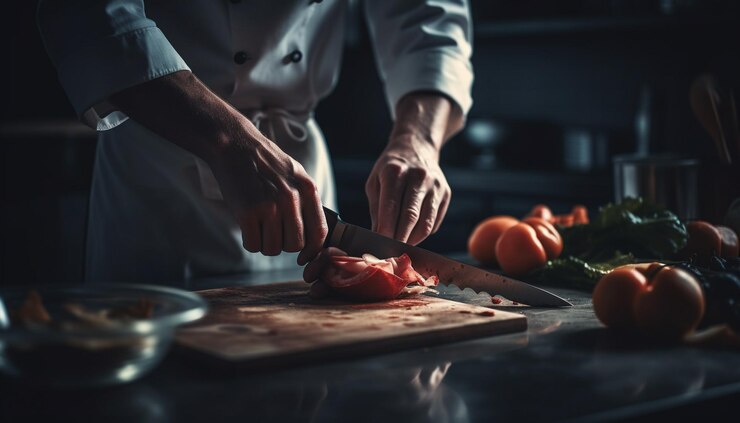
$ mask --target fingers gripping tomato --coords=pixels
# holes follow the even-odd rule
[[[557,258],[562,251],[563,247],[562,239],[554,226],[542,218],[536,217],[529,217],[505,231],[499,238],[495,248],[497,259],[503,271],[513,276],[523,275],[534,269],[542,266],[550,259]]]
[[[694,276],[679,268],[656,263],[622,266],[605,275],[597,284],[593,293],[594,310],[598,319],[608,327],[627,330],[637,330],[646,335],[661,339],[674,340],[681,339],[697,327],[704,313],[705,303],[703,292],[699,283]]]

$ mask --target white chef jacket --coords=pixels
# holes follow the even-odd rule
[[[330,93],[338,77],[348,0],[40,0],[37,18],[40,31],[61,83],[81,120],[100,131],[90,200],[85,277],[91,281],[175,282],[203,276],[295,266],[295,254],[267,257],[243,250],[240,231],[224,202],[217,184],[208,166],[197,157],[147,130],[105,101],[114,92],[178,71],[190,70],[213,91],[245,114],[271,139],[304,166],[317,185],[324,205],[336,207],[333,178],[325,141],[311,113],[319,100]],[[391,114],[401,96],[414,91],[437,91],[451,98],[466,114],[472,104],[471,21],[467,0],[368,0],[363,4]]]

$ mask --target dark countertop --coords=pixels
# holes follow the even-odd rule
[[[650,345],[616,335],[601,326],[593,314],[589,293],[565,289],[547,288],[571,301],[575,307],[562,309],[516,308],[528,317],[528,331],[453,344],[328,364],[257,374],[228,374],[200,364],[173,349],[158,369],[137,382],[118,387],[83,391],[48,391],[27,388],[6,379],[0,379],[0,421],[25,421],[41,417],[53,420],[158,422],[163,421],[454,421],[597,421],[680,416],[722,417],[721,409],[740,399],[740,355],[739,351],[683,346]],[[293,280],[301,278],[297,271],[259,273],[193,282],[190,289]],[[441,292],[442,297],[492,307],[489,297],[447,287]]]

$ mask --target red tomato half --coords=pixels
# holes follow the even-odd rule
[[[413,269],[409,256],[404,254],[396,258],[391,258],[383,260],[367,255],[363,257],[335,256],[331,257],[329,265],[322,271],[321,280],[337,294],[349,299],[366,302],[390,300],[396,298],[409,284],[417,284],[422,287],[433,286],[438,283],[437,277],[425,278]]]

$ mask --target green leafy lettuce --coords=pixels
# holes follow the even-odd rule
[[[556,284],[562,286],[567,286],[575,288],[592,289],[597,281],[603,276],[613,269],[622,265],[633,263],[635,260],[631,254],[617,254],[609,260],[600,262],[587,262],[579,258],[572,256],[563,256],[557,259],[548,261],[546,265],[533,271],[528,275],[527,280],[535,281],[546,284]]]
[[[628,198],[617,204],[608,204],[600,209],[598,216],[591,223],[569,227],[559,228],[564,244],[563,256],[572,256],[588,262],[608,261],[620,253],[627,253],[642,259],[662,259],[670,257],[681,249],[687,243],[688,235],[684,223],[672,212],[658,205],[647,202],[640,198]]]
[[[591,223],[558,228],[564,243],[564,250],[558,259],[548,261],[544,267],[535,270],[528,275],[529,280],[578,288],[592,289],[601,277],[616,267],[626,264],[634,263],[636,257],[643,260],[669,259],[685,245],[688,238],[686,227],[676,215],[661,206],[647,202],[640,198],[628,198],[617,204],[608,204],[600,209],[598,215]]]

